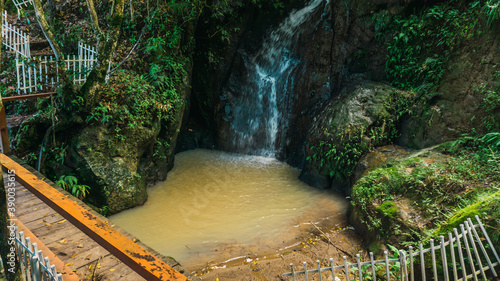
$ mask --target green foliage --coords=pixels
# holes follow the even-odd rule
[[[76,177],[67,175],[67,176],[63,175],[55,183],[72,194],[74,196],[80,199],[84,199],[86,195],[88,195],[90,188],[89,186],[85,185],[78,184],[78,180]]]
[[[467,40],[480,33],[476,28],[480,12],[480,6],[473,2],[468,9],[458,9],[445,3],[434,6],[424,11],[419,15],[412,14],[406,17],[397,16],[388,28],[391,38],[388,43],[388,58],[386,64],[386,70],[388,78],[395,86],[405,89],[410,89],[425,93],[435,90],[438,86],[444,72],[444,66],[451,56],[453,52],[463,41]]]
[[[488,1],[487,1],[483,8],[484,14],[485,14],[487,19],[486,23],[488,27],[492,28],[497,20],[500,18],[500,1],[498,0],[490,0]]]
[[[317,144],[310,147],[310,153],[306,160],[311,163],[322,173],[336,179],[344,179],[349,177],[352,173],[362,155],[373,147],[389,143],[398,137],[399,133],[397,129],[397,125],[400,119],[406,114],[411,114],[415,98],[415,94],[411,92],[397,91],[390,93],[390,98],[382,105],[383,109],[377,117],[378,121],[368,126],[359,125],[355,127],[350,125],[332,123],[329,128],[324,128],[325,134],[325,140],[320,140]],[[361,101],[365,103],[368,101]]]
[[[144,76],[134,76],[125,72],[119,71],[117,76],[99,90],[100,100],[102,101],[87,117],[86,121],[91,124],[100,123],[107,124],[114,130],[117,140],[124,140],[124,132],[128,130],[134,130],[140,127],[152,127],[156,120],[170,120],[175,117],[178,110],[182,102],[174,87],[175,82],[172,78],[164,76],[158,76],[154,83],[156,87],[147,81]]]
[[[361,220],[370,231],[374,231],[379,237],[390,237],[396,235],[397,227],[398,209],[393,200],[410,199],[411,205],[420,216],[430,223],[427,227],[432,228],[438,226],[435,230],[431,230],[428,234],[433,236],[445,234],[451,229],[462,223],[464,219],[478,215],[486,220],[491,228],[495,228],[497,233],[500,226],[500,202],[499,198],[500,180],[499,149],[500,133],[491,133],[481,137],[464,137],[451,144],[433,148],[434,151],[439,151],[452,154],[450,156],[440,155],[426,156],[429,152],[423,151],[414,154],[397,162],[389,162],[370,172],[354,184],[351,200],[353,205],[363,213]],[[413,235],[412,224],[404,224],[405,235]],[[403,243],[405,239],[400,236],[397,243]],[[420,235],[414,235],[420,239]],[[499,239],[500,235],[494,236]],[[412,155],[421,155],[417,157]]]

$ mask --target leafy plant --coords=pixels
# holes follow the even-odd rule
[[[490,0],[485,3],[483,10],[486,16],[487,20],[487,26],[491,28],[494,24],[500,17],[500,1],[498,0]]]
[[[391,37],[388,44],[388,58],[386,64],[386,70],[388,78],[395,86],[405,89],[410,89],[425,93],[431,92],[436,89],[445,70],[444,65],[450,58],[453,50],[459,46],[463,41],[471,38],[480,32],[475,27],[478,21],[480,10],[479,6],[472,3],[469,9],[462,10],[452,7],[448,4],[441,4],[431,7],[420,15],[413,14],[406,17],[398,16],[387,29],[393,31],[386,34]]]
[[[78,184],[78,180],[76,177],[67,175],[62,175],[56,183],[58,185],[62,188],[66,190],[79,199],[84,199],[86,195],[88,195],[90,188],[89,186],[85,185]]]

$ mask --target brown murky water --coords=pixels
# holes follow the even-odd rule
[[[201,150],[193,150],[176,155],[175,168],[169,172],[167,180],[148,189],[149,199],[144,205],[112,216],[110,220],[122,227],[162,254],[173,257],[189,270],[197,269],[208,265],[222,263],[237,259],[268,255],[294,247],[312,228],[311,221],[324,229],[345,226],[346,222],[345,214],[348,204],[343,197],[333,192],[312,188],[297,179],[300,171],[272,158],[231,154],[219,151]]]

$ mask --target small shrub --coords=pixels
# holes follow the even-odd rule
[[[60,179],[55,183],[58,185],[62,188],[66,190],[79,199],[83,200],[89,192],[90,188],[90,187],[86,185],[82,185],[78,184],[78,180],[76,177],[72,176],[66,176],[64,175],[60,177]]]

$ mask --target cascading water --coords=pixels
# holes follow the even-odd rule
[[[232,151],[242,153],[274,157],[279,146],[278,140],[283,136],[288,124],[286,116],[293,100],[290,96],[294,82],[294,75],[300,60],[292,49],[293,43],[297,41],[303,30],[302,26],[310,19],[311,15],[324,1],[320,0],[313,0],[305,7],[290,14],[269,36],[255,55],[242,54],[247,71],[247,75],[239,86],[238,92],[228,98],[231,102],[230,117],[230,128],[232,132]]]

